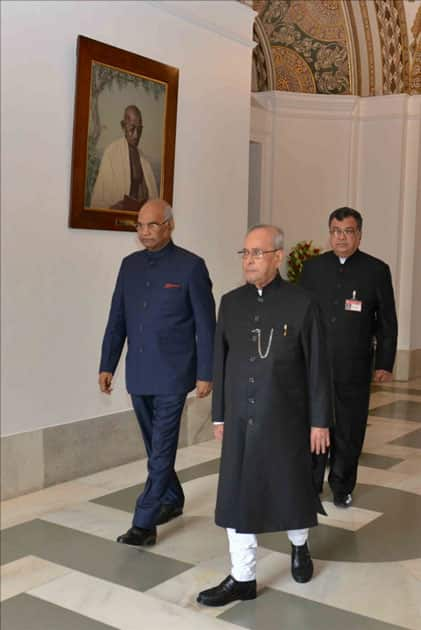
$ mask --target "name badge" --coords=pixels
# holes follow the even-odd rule
[[[345,310],[347,311],[362,312],[362,301],[351,299],[346,299],[345,304]]]

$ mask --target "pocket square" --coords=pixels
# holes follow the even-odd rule
[[[180,284],[172,283],[165,283],[164,288],[181,288],[181,286]]]

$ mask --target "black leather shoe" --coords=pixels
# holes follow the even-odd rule
[[[248,581],[237,581],[230,574],[217,586],[200,592],[197,598],[198,603],[208,606],[222,606],[236,600],[250,600],[256,598],[256,580]]]
[[[291,545],[292,549],[291,556],[291,572],[295,581],[299,583],[305,583],[310,581],[313,575],[313,564],[310,553],[308,549],[307,542],[304,545],[300,546]]]
[[[156,520],[156,525],[160,525],[166,523],[171,520],[183,514],[183,509],[177,506],[169,504],[162,504],[160,510],[157,521]]]
[[[141,546],[153,546],[156,542],[156,528],[148,529],[135,527],[131,527],[127,532],[117,537],[117,542],[124,544],[130,545]]]
[[[348,494],[334,494],[333,499],[334,505],[341,508],[346,508],[351,507],[352,503],[352,496],[349,492]]]

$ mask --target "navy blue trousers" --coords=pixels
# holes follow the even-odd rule
[[[174,469],[179,433],[180,421],[187,393],[182,394],[145,396],[141,395],[132,395],[132,402],[143,437],[148,457],[148,475],[144,490],[137,499],[133,520],[133,526],[150,529],[155,525],[162,504],[170,504],[182,508],[184,504],[184,494],[180,483]]]

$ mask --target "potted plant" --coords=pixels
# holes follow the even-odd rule
[[[302,240],[292,247],[287,259],[287,276],[289,281],[293,283],[298,283],[302,271],[304,262],[310,258],[319,255],[322,251],[320,247],[313,247],[313,241],[306,241]]]

